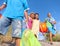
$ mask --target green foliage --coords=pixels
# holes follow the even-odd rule
[[[53,37],[53,41],[60,42],[60,34],[56,34],[56,35],[57,36]],[[49,34],[46,34],[47,39],[49,42]]]

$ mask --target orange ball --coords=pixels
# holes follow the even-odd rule
[[[45,33],[48,31],[47,27],[45,22],[44,22],[40,24],[40,32]]]

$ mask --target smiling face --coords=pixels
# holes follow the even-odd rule
[[[35,19],[39,20],[37,19],[39,19],[39,14],[37,12],[35,15]]]
[[[38,19],[40,17],[36,14],[35,18]]]
[[[33,20],[35,18],[34,13],[31,13],[30,16]]]

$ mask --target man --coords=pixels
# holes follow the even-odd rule
[[[4,9],[6,6],[6,9],[4,13],[2,14],[2,18],[0,20],[0,33],[4,35],[5,35],[8,29],[9,25],[12,25],[12,29],[13,29],[12,33],[12,37],[16,39],[16,46],[20,46],[20,42],[22,29],[22,21],[25,14],[26,20],[28,20],[28,13],[27,12],[29,8],[28,7],[27,1],[25,0],[5,0],[2,6],[0,6],[0,10]]]
[[[51,13],[48,13],[46,20],[46,25],[47,23],[48,30],[50,33],[50,43],[53,44],[52,41],[52,37],[53,35],[56,36],[56,30],[55,32],[56,29],[54,27],[56,23],[55,19],[51,16]]]

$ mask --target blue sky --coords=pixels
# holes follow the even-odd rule
[[[57,22],[56,27],[57,25],[57,30],[60,30],[60,0],[28,0],[28,3],[30,8],[29,12],[36,12],[40,14],[40,17],[39,17],[41,21],[45,21],[43,20],[47,17],[47,13],[50,12],[54,18],[55,18]]]
[[[43,20],[47,17],[47,13],[50,12],[54,18],[55,18],[57,22],[56,27],[57,25],[57,30],[60,30],[60,0],[28,0],[29,8],[30,8],[29,13],[32,12],[36,12],[40,14],[40,17],[39,17],[41,21],[45,21]],[[0,0],[0,6],[2,4],[4,0]],[[1,13],[3,13],[5,11],[3,10],[1,11],[0,12]]]

